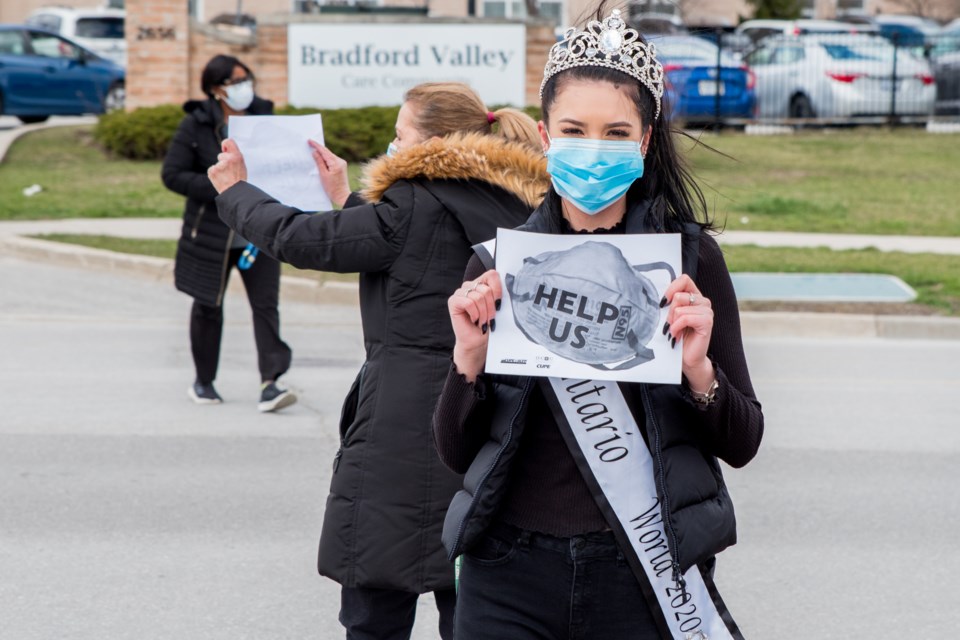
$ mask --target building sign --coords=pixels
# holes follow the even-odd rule
[[[401,104],[404,93],[413,86],[424,82],[463,81],[477,91],[486,104],[507,104],[522,106],[525,101],[525,31],[523,25],[447,24],[341,24],[290,24],[288,35],[288,99],[291,105],[330,108]]]

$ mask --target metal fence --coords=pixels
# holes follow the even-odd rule
[[[787,34],[767,36],[755,44],[735,35],[718,31],[689,35],[649,36],[658,47],[668,78],[667,98],[672,104],[676,119],[690,124],[739,125],[754,123],[805,125],[882,124],[919,124],[935,121],[960,123],[960,35],[944,35],[915,39],[858,34]]]

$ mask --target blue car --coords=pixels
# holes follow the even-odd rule
[[[755,91],[756,79],[751,70],[742,62],[724,52],[718,54],[718,47],[713,43],[699,37],[683,35],[648,35],[647,40],[656,45],[658,57],[664,67],[666,78],[666,96],[673,109],[672,117],[687,123],[709,123],[718,120],[746,120],[754,118],[757,100]]]
[[[88,113],[102,113],[123,107],[125,92],[125,70],[118,65],[102,58],[72,41],[39,28],[22,25],[0,25],[0,114],[16,116],[25,123],[40,122],[52,115],[76,115]]]

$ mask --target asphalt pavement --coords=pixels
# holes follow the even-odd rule
[[[257,378],[249,311],[242,296],[228,295],[225,339],[218,385],[226,404],[198,407],[185,397],[192,370],[186,330],[190,301],[165,282],[130,273],[25,261],[8,255],[0,258],[0,336],[2,407],[0,422],[0,566],[1,637],[19,640],[340,638],[337,585],[315,574],[315,550],[337,437],[340,403],[363,357],[357,306],[282,302],[282,332],[294,350],[294,365],[285,380],[300,396],[299,404],[272,416],[256,412]],[[716,581],[747,638],[803,640],[936,638],[955,631],[960,551],[955,533],[960,525],[960,437],[953,403],[960,386],[960,341],[839,338],[747,337],[746,348],[757,393],[764,405],[767,429],[760,455],[746,469],[725,471],[738,510],[739,544],[720,555]],[[435,638],[436,617],[429,596],[420,607],[414,640]]]

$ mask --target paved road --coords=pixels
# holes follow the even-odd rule
[[[301,393],[302,403],[277,415],[258,415],[254,407],[257,385],[248,313],[241,298],[230,299],[219,388],[228,402],[220,407],[194,407],[184,395],[192,374],[185,332],[189,301],[166,284],[138,276],[36,264],[0,257],[0,566],[1,638],[21,639],[339,639],[337,586],[315,575],[313,566],[341,399],[362,357],[356,308],[283,304],[283,332],[295,350],[295,365],[286,380]],[[952,633],[957,624],[960,506],[960,431],[954,414],[960,384],[960,342],[903,341],[876,339],[755,339],[746,344],[755,382],[766,409],[768,431],[759,457],[747,468],[727,474],[738,509],[741,543],[721,555],[717,583],[749,639],[935,638]],[[436,618],[425,598],[414,639],[432,638]]]

